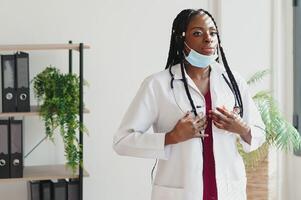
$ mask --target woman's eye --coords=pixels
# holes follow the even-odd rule
[[[211,32],[210,35],[213,36],[217,35],[217,32]]]
[[[203,32],[199,31],[198,32],[194,32],[193,35],[196,36],[202,36],[203,34]],[[211,37],[212,36],[216,36],[217,34],[217,32],[210,32]]]
[[[197,31],[199,32],[194,32],[193,35],[195,36],[199,36],[203,34],[203,32]]]

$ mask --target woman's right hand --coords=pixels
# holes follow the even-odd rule
[[[179,143],[187,140],[193,138],[207,137],[209,135],[206,135],[202,133],[200,133],[206,129],[207,123],[206,116],[198,116],[194,117],[194,116],[191,112],[187,112],[184,117],[179,120],[175,126],[172,131],[168,132],[165,137],[165,145]]]

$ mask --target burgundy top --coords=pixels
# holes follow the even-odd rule
[[[204,138],[203,143],[203,200],[216,200],[218,199],[217,195],[217,191],[215,173],[215,163],[213,151],[213,147],[212,126],[212,119],[209,119],[208,115],[207,114],[207,119],[208,123],[204,133],[209,135],[210,136]],[[206,113],[208,114],[211,109],[212,105],[211,98],[210,90],[209,89],[205,96],[206,106]]]

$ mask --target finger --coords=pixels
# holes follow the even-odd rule
[[[197,124],[196,123],[196,128],[199,130],[205,130],[205,129],[207,125],[207,121],[203,121],[205,122],[201,122]]]
[[[192,123],[191,122],[192,129],[193,129],[195,133],[197,133],[203,130],[204,130],[204,125],[205,123],[204,122],[200,122],[196,123],[196,121]]]
[[[191,112],[187,112],[183,118],[181,119],[184,121],[190,120],[192,117],[192,113]]]
[[[202,134],[204,133],[199,134],[199,133],[195,135],[192,137],[197,138],[204,138],[210,136],[207,134]]]
[[[195,120],[199,121],[200,120],[204,120],[202,121],[206,120],[207,116],[206,118],[206,115],[200,115],[198,114],[195,118]]]
[[[232,111],[231,110],[232,119],[236,120],[240,118],[240,117],[236,112]]]
[[[195,124],[195,125],[197,129],[202,129],[200,130],[204,129],[204,127],[207,123],[207,121],[200,121],[200,122]]]
[[[186,118],[189,114],[187,111],[184,116],[179,120],[181,121],[185,121]]]
[[[197,116],[196,118],[195,116],[194,123],[198,123],[202,121],[202,119]]]
[[[196,132],[198,131],[198,129],[195,123],[193,123],[192,121],[191,126],[195,133]]]
[[[195,126],[197,130],[204,130],[205,124],[206,123],[200,123],[202,124],[198,124]]]
[[[221,114],[214,111],[212,111],[212,113],[211,117],[214,118],[214,117],[219,119],[220,120],[227,122],[229,122],[229,119],[225,116]]]
[[[227,110],[228,109],[223,109],[218,107],[216,109],[221,113],[227,117],[230,118],[234,117],[232,116],[234,115]]]
[[[187,111],[183,118],[183,119],[187,118],[190,114],[190,111]]]
[[[228,115],[227,111],[223,110],[222,110],[219,108],[217,108],[217,111],[219,112],[213,111],[212,113],[219,116],[220,118],[225,119],[229,119],[227,118],[231,115]]]
[[[200,118],[203,118],[204,117],[204,113],[203,112],[199,112],[198,114],[197,112],[197,116]]]
[[[195,120],[194,123],[197,124],[201,124],[206,122],[207,120],[206,116],[205,118],[204,116],[203,118]]]
[[[217,122],[222,123],[226,123],[226,122],[222,120],[222,119],[215,115],[212,115],[211,119],[213,119],[211,120]]]
[[[213,122],[216,127],[220,129],[224,129],[224,128],[223,124],[222,124],[218,122],[215,121]]]

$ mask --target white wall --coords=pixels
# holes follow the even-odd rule
[[[275,79],[274,88],[277,88],[277,96],[281,104],[281,108],[286,118],[290,121],[292,121],[293,111],[293,42],[293,8],[291,2],[278,0],[274,2],[275,12],[278,15],[278,19],[275,20],[279,39],[278,45],[278,55],[282,59],[276,58],[279,62],[277,67],[275,70],[276,75],[274,79]],[[286,199],[290,200],[301,199],[301,192],[300,188],[301,180],[301,171],[300,173],[301,160],[299,156],[296,156],[291,153],[281,153],[278,157],[279,174],[280,178],[279,184],[281,187],[278,199]]]
[[[92,112],[85,116],[85,122],[90,132],[90,136],[85,138],[85,165],[91,176],[84,181],[84,198],[89,200],[148,199],[150,195],[150,173],[153,161],[148,160],[117,156],[112,149],[112,137],[120,122],[121,118],[143,79],[150,74],[163,69],[167,58],[172,21],[178,12],[184,8],[207,8],[206,0],[175,0],[161,1],[157,0],[149,1],[130,0],[126,1],[92,0],[81,1],[77,0],[54,0],[50,1],[30,0],[25,1],[9,0],[1,0],[0,9],[0,44],[35,43],[62,43],[71,40],[75,42],[84,42],[91,45],[92,49],[85,52],[85,78],[91,86],[85,89],[85,104]],[[63,70],[67,70],[67,52],[31,52],[31,78],[49,64],[55,65]],[[27,165],[39,164],[60,163],[64,161],[62,145],[58,140],[56,147],[49,142],[43,143],[26,161]],[[25,137],[25,153],[44,135],[42,124],[37,117],[26,118]],[[0,184],[1,199],[19,200],[24,198],[26,191],[26,186],[23,182],[19,183]],[[77,61],[75,52],[74,63]]]
[[[9,0],[0,0],[0,44],[23,43],[59,43],[66,42],[71,39],[77,42],[84,42],[91,45],[92,49],[85,52],[85,78],[90,83],[90,87],[85,88],[85,103],[92,113],[85,115],[85,122],[90,131],[90,136],[85,138],[85,165],[91,176],[84,181],[84,193],[85,199],[94,200],[102,199],[106,200],[125,199],[149,199],[150,191],[150,171],[154,161],[148,160],[117,156],[111,148],[112,137],[126,109],[138,88],[143,78],[150,74],[163,69],[167,58],[171,25],[173,19],[181,9],[191,7],[215,8],[217,19],[222,36],[222,42],[230,67],[239,72],[246,78],[258,70],[273,67],[275,63],[273,45],[273,11],[273,0],[229,0],[225,1],[217,0],[186,0],[148,1],[130,0],[126,1],[92,0],[81,1],[77,0],[54,0],[50,1],[30,0],[25,1]],[[67,70],[67,52],[31,52],[31,73],[32,77],[47,65],[51,64]],[[60,163],[64,161],[62,145],[59,140],[56,146],[49,142],[45,143],[26,160],[27,165],[37,164]],[[287,162],[284,175],[288,174],[289,179],[281,183],[288,183],[283,192],[283,199],[295,200],[301,198],[297,192],[298,182],[293,180],[298,168],[301,164],[297,157],[283,159]],[[26,118],[25,135],[25,153],[44,135],[42,124],[37,117]],[[0,184],[1,198],[15,200],[23,199],[26,189],[25,183]],[[256,91],[261,87],[270,88],[270,79],[268,78],[259,85],[251,90]],[[77,61],[75,53],[74,64]],[[295,176],[300,178],[300,173]]]
[[[271,4],[270,0],[249,0],[245,1],[233,0],[228,0],[226,1],[220,1],[221,13],[221,22],[222,42],[230,67],[242,74],[245,78],[249,78],[256,71],[272,67],[271,62]],[[265,82],[269,84],[269,81]]]
[[[274,70],[274,63],[273,58],[274,54],[273,31],[273,1],[269,0],[248,0],[244,1],[236,0],[230,0],[224,1],[220,0],[216,0],[217,8],[221,26],[220,29],[222,33],[222,41],[229,64],[231,68],[241,73],[244,78],[248,78],[257,71],[265,69],[270,69]],[[277,154],[273,148],[271,151],[269,158],[269,200],[275,200],[278,194],[277,181],[278,176],[276,158],[277,160]],[[250,88],[252,93],[262,90],[268,90],[272,89],[271,78],[269,74],[264,80],[259,82]]]
[[[254,91],[263,87],[271,89],[281,111],[286,119],[291,121],[293,112],[293,25],[292,23],[293,9],[291,1],[274,0],[256,0],[248,1],[230,0],[224,1],[216,0],[219,4],[221,20],[223,40],[227,50],[228,59],[233,69],[236,69],[241,72],[243,76],[248,77],[248,74],[264,68],[272,68],[272,78],[260,84],[260,88],[254,88]],[[269,157],[269,200],[294,200],[301,199],[301,192],[300,188],[301,178],[300,168],[301,164],[301,159],[291,153],[286,154],[278,150],[272,148]],[[243,62],[244,66],[240,67]]]

